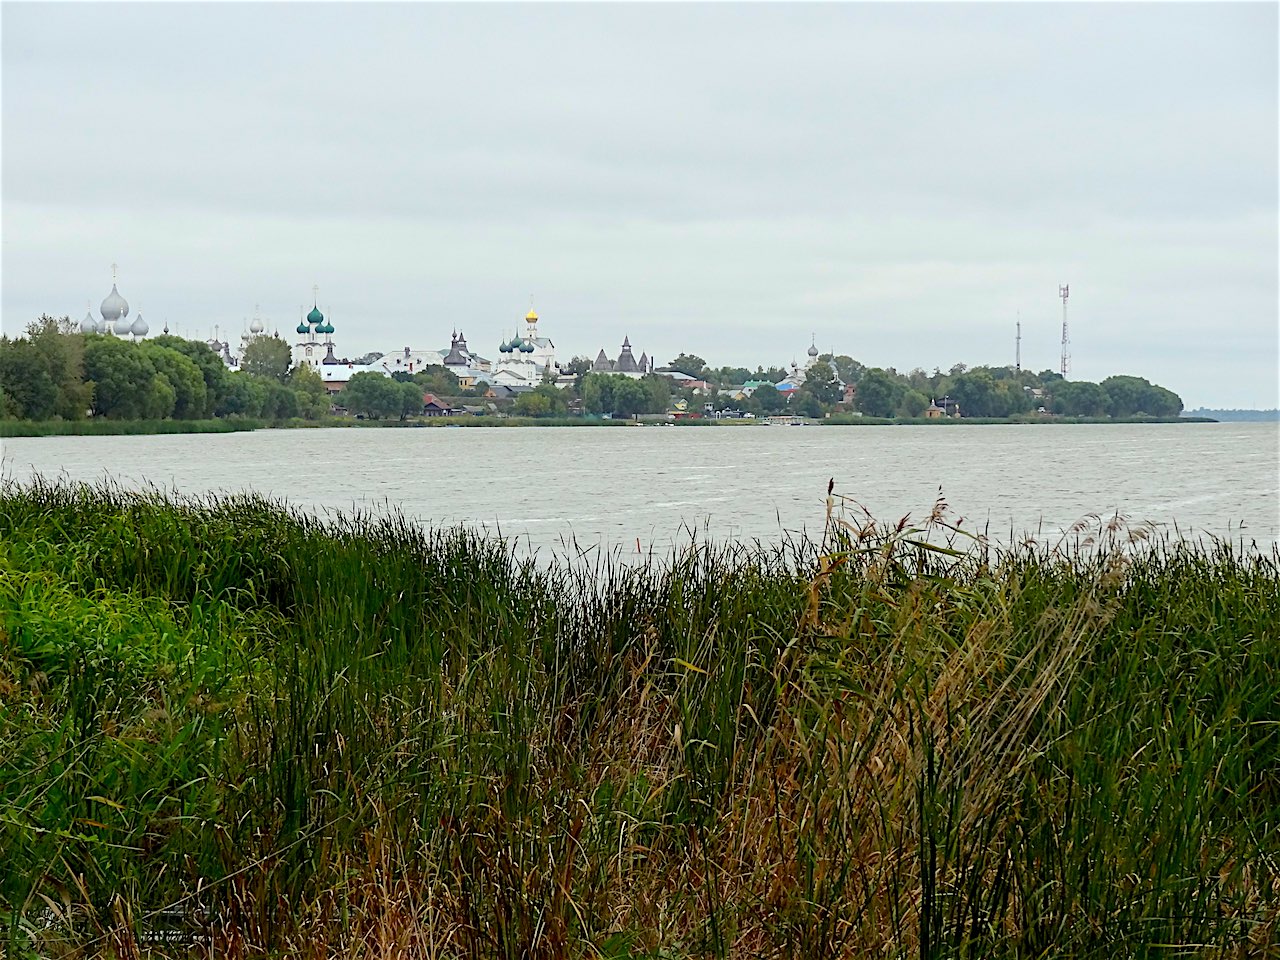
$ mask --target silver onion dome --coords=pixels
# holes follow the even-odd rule
[[[134,336],[141,337],[145,336],[148,332],[149,326],[143,318],[140,312],[131,326],[131,332]]]
[[[112,322],[128,315],[129,309],[127,301],[119,293],[114,282],[112,289],[109,295],[105,298],[100,307],[100,312],[105,322]]]
[[[94,333],[98,332],[98,324],[90,310],[80,324],[80,329],[82,333]]]

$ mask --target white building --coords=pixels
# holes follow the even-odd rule
[[[806,362],[801,366],[793,360],[788,375],[776,384],[777,389],[784,392],[789,392],[799,389],[806,381],[810,372],[819,362],[819,351],[814,340],[811,340],[811,345],[808,349]],[[828,361],[832,377],[839,381],[838,368],[833,361]]]
[[[313,309],[300,321],[296,329],[299,338],[292,347],[292,367],[306,365],[319,372],[325,358],[333,356],[333,345],[332,336],[335,327],[314,304]],[[337,363],[336,358],[330,363]]]
[[[510,341],[504,341],[499,347],[500,358],[491,372],[496,375],[503,372],[518,375],[522,381],[536,385],[550,372],[553,377],[559,375],[559,368],[555,360],[555,344],[548,338],[539,336],[537,326],[539,318],[532,308],[525,317],[526,329],[524,336],[515,333]]]
[[[118,292],[116,275],[117,267],[112,263],[113,281],[112,290],[100,305],[101,322],[94,320],[90,308],[80,326],[81,332],[88,333],[113,334],[120,337],[131,336],[136,340],[146,336],[149,328],[140,312],[131,323],[128,319],[129,303]]]

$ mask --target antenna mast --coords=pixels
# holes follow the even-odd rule
[[[1016,328],[1016,347],[1015,358],[1016,370],[1019,374],[1021,371],[1021,355],[1020,351],[1021,339],[1021,334],[1020,311],[1019,313]]]
[[[1068,378],[1070,370],[1070,343],[1067,312],[1067,305],[1069,293],[1069,285],[1059,285],[1059,295],[1062,300],[1063,308],[1063,315],[1061,345],[1061,374],[1064,380]]]

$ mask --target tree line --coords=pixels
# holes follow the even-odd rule
[[[573,411],[620,418],[665,413],[681,398],[692,411],[709,402],[717,410],[739,410],[761,416],[789,413],[818,418],[834,412],[854,412],[877,418],[919,418],[934,400],[969,417],[1003,418],[1038,413],[1084,417],[1177,417],[1184,407],[1178,394],[1137,376],[1116,375],[1097,383],[1064,379],[1056,372],[957,364],[946,372],[867,367],[847,355],[822,354],[790,397],[772,387],[788,374],[781,368],[710,367],[697,355],[681,353],[669,366],[709,384],[698,393],[656,373],[637,378],[592,371],[589,358],[575,357],[561,368],[576,377],[571,388],[561,388],[549,380],[518,396],[506,409],[520,417],[562,417]],[[319,420],[330,412],[330,397],[319,374],[305,365],[292,369],[290,346],[275,336],[256,336],[246,344],[238,370],[230,370],[207,344],[166,335],[138,341],[81,332],[70,319],[41,316],[19,338],[0,337],[0,418],[33,420],[103,418],[125,420],[234,418]],[[464,389],[452,371],[433,365],[413,374],[363,372],[351,377],[337,401],[350,412],[374,418],[404,417],[421,411],[424,391],[449,400],[485,396],[487,384]],[[734,389],[751,380],[760,384],[747,398]]]
[[[850,356],[821,354],[789,401],[766,388],[756,389],[748,400],[738,400],[728,388],[752,380],[780,381],[787,373],[780,369],[711,368],[698,356],[681,354],[670,367],[708,382],[715,409],[739,408],[760,415],[784,411],[815,417],[842,410],[879,418],[920,418],[932,401],[952,409],[957,405],[963,417],[1002,418],[1040,413],[1088,418],[1177,417],[1184,407],[1178,394],[1137,376],[1115,375],[1098,383],[1065,379],[1049,369],[1036,373],[1011,367],[969,366],[957,364],[944,373],[936,367],[931,374],[919,367],[904,374],[893,368],[868,368]],[[844,403],[844,384],[853,386],[852,403]]]
[[[231,371],[206,343],[165,335],[135,342],[103,334],[83,334],[69,318],[43,316],[29,324],[23,337],[0,337],[0,418],[31,420],[81,420],[94,417],[116,420],[193,420],[227,417],[273,420],[295,418],[318,419],[330,411],[327,394],[320,376],[305,366],[290,371],[288,345],[272,337],[256,337],[247,345],[240,371]]]

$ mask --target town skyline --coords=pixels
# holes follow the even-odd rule
[[[1274,408],[1280,383],[1277,163],[1277,12],[1273,6],[842,5],[789,7],[337,5],[6,5],[3,9],[3,331],[12,335],[43,312],[80,317],[109,290],[109,262],[155,332],[165,321],[206,338],[214,325],[238,335],[255,302],[286,338],[313,282],[352,356],[460,327],[480,350],[492,351],[528,307],[530,294],[562,351],[585,354],[629,335],[661,360],[690,351],[719,366],[785,365],[809,344],[895,369],[1013,363],[1015,324],[1021,319],[1023,367],[1058,369],[1059,284],[1071,284],[1072,376],[1094,382],[1121,368],[1176,388],[1190,406]],[[129,69],[99,69],[101,38],[127,53]]]
[[[234,339],[257,335],[273,335],[293,344],[299,337],[291,335],[286,324],[278,318],[262,310],[260,303],[255,303],[253,313],[242,316],[239,325],[215,323],[206,330],[201,330],[199,325],[183,324],[162,315],[157,326],[148,321],[148,335],[154,336],[163,332],[195,340],[230,342]],[[1020,315],[1015,324],[1013,361],[1006,364],[995,360],[974,362],[958,361],[946,365],[934,364],[928,367],[920,364],[904,367],[897,364],[863,364],[868,367],[878,366],[903,372],[918,369],[949,369],[957,364],[969,367],[983,366],[1012,368],[1019,365],[1031,370],[1035,363],[1020,364],[1022,339]],[[344,346],[341,352],[346,359],[362,357],[374,352],[381,352],[383,356],[407,347],[415,350],[432,349],[436,339],[443,339],[433,331],[431,342],[415,342],[396,344],[385,350],[387,343],[361,343],[358,347],[348,348]],[[704,357],[710,367],[745,367],[749,369],[785,369],[800,363],[807,350],[801,347],[789,360],[781,361],[774,358],[769,361],[714,363],[715,357]],[[604,344],[582,349],[557,347],[559,361],[566,362],[573,358],[593,360],[598,353],[609,351],[611,347],[629,345],[630,331],[624,331],[618,344]],[[536,320],[542,316],[535,312],[535,298],[530,297],[529,312],[519,317],[497,335],[502,339],[490,347],[482,344],[472,351],[478,354],[498,352],[505,343],[508,331],[516,337],[532,313]],[[102,322],[103,328],[96,331],[125,337],[130,334],[115,334],[111,328],[113,321],[104,317],[99,321],[100,308],[107,302],[105,298],[102,304],[96,306],[89,300],[84,321]],[[830,344],[825,346],[818,344],[816,332],[811,330],[806,346],[818,349],[823,355],[848,356],[861,362],[860,358],[840,349],[838,345]],[[312,308],[320,309],[331,323],[333,319],[332,311],[326,299],[319,296],[319,284],[313,284]],[[452,336],[466,335],[466,328],[454,323],[449,329]],[[299,321],[306,317],[309,309],[304,302],[296,307]],[[344,336],[334,340],[334,344],[349,342],[352,338],[344,326]],[[682,348],[673,351],[671,358],[697,352]],[[1053,371],[1057,370],[1057,364],[1043,364],[1038,369]],[[75,323],[80,319],[66,312],[55,315],[66,317]],[[110,296],[117,293],[118,280],[113,282]],[[141,314],[141,310],[133,310],[132,317],[135,321]],[[112,263],[113,278],[117,276],[118,265]],[[480,343],[473,335],[470,340]],[[493,331],[486,328],[485,334]],[[663,366],[671,361],[663,361]]]

